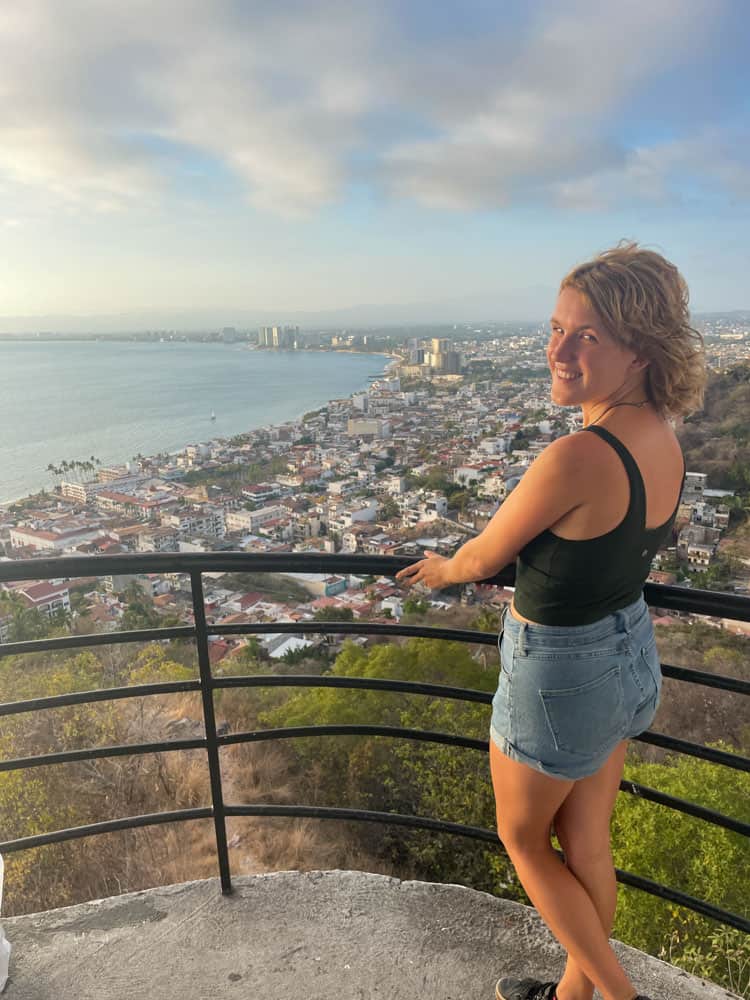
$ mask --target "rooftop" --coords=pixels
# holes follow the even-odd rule
[[[158,888],[3,921],[13,948],[6,1000],[103,1000],[149,998],[164,1000],[251,998],[262,1000],[364,1000],[369,997],[400,1000],[492,1000],[497,978],[521,973],[555,980],[562,970],[563,953],[533,909],[460,886],[425,883],[351,871],[289,872],[234,878],[232,895],[222,896],[218,878]],[[657,1000],[727,1000],[727,991],[618,943],[617,953],[640,990]]]

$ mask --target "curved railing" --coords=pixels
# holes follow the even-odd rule
[[[231,805],[224,802],[219,759],[220,748],[234,744],[297,737],[340,735],[378,735],[447,744],[488,752],[488,741],[442,733],[373,724],[309,726],[218,735],[212,693],[223,688],[273,686],[363,688],[490,704],[493,695],[481,691],[423,683],[326,675],[267,675],[214,677],[210,667],[208,636],[270,633],[318,633],[423,637],[495,646],[495,635],[471,630],[363,622],[306,621],[232,625],[206,624],[202,575],[206,572],[346,573],[391,576],[410,562],[409,558],[298,553],[252,554],[248,553],[158,554],[50,558],[0,563],[0,582],[146,573],[178,573],[190,575],[195,625],[0,644],[0,655],[169,639],[194,639],[198,650],[199,679],[71,693],[0,705],[0,717],[64,706],[179,692],[201,691],[205,732],[203,738],[101,747],[0,761],[0,771],[120,756],[198,749],[207,751],[212,806],[121,818],[0,843],[0,855],[101,833],[178,821],[213,818],[222,891],[232,891],[225,818],[237,816],[287,816],[366,821],[438,831],[498,844],[497,832],[427,817],[357,809],[275,804]],[[649,584],[643,590],[650,606],[750,622],[750,598]],[[617,881],[685,907],[735,928],[750,932],[750,921],[683,892],[629,872],[617,870]],[[750,824],[636,783],[622,780],[620,790],[750,838]],[[743,771],[750,771],[750,758],[650,731],[636,738],[643,742]],[[681,682],[708,686],[741,695],[750,695],[749,681],[662,664],[663,675]],[[512,566],[488,582],[512,585],[514,577]]]

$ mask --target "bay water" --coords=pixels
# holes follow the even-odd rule
[[[56,481],[46,466],[97,456],[104,465],[129,461],[137,454],[151,455],[285,421],[367,387],[370,378],[382,374],[388,359],[382,355],[308,351],[284,352],[249,350],[245,345],[172,341],[150,343],[94,341],[8,341],[0,343],[0,503],[8,502],[44,488],[51,489]]]

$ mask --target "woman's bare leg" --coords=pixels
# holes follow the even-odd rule
[[[632,1000],[637,992],[619,963],[610,945],[595,903],[585,887],[557,856],[550,843],[550,831],[553,819],[575,786],[575,782],[552,778],[507,757],[490,740],[490,764],[497,809],[498,832],[513,863],[520,880],[530,899],[555,936],[590,981],[596,985],[605,1000]]]
[[[598,913],[604,931],[609,937],[613,925],[617,899],[617,887],[610,846],[610,819],[618,793],[628,741],[622,741],[601,769],[591,776],[576,782],[554,818],[555,832],[564,852],[566,865],[587,891]],[[592,1000],[594,985],[574,959],[569,956],[564,974],[557,988],[557,1000]]]

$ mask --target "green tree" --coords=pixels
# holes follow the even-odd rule
[[[314,620],[321,621],[354,621],[354,616],[352,608],[326,607],[317,610],[314,615]]]
[[[466,490],[462,489],[451,493],[450,500],[451,507],[458,510],[462,516],[464,515],[467,507],[471,499],[471,494]]]
[[[745,523],[748,517],[747,500],[745,496],[734,495],[736,496],[727,496],[722,499],[722,504],[729,508],[729,529],[730,531],[735,527]]]
[[[492,829],[495,822],[487,755],[473,750],[381,737],[347,737],[292,741],[302,774],[317,773],[316,787],[304,790],[318,802],[429,816]],[[290,695],[277,707],[260,715],[260,724],[274,727],[334,724],[379,724],[453,733],[486,740],[489,721],[489,706],[376,691],[321,688]],[[516,880],[499,846],[491,849],[446,836],[386,827],[359,833],[371,850],[421,877],[449,881],[459,879],[479,888],[518,895]],[[496,680],[476,662],[463,644],[416,638],[401,645],[383,644],[366,650],[347,642],[331,670],[332,675],[421,681],[491,691]]]
[[[8,627],[8,641],[13,642],[29,641],[48,637],[56,627],[61,628],[65,623],[58,620],[54,622],[43,612],[36,608],[28,606],[21,594],[11,591],[0,594],[0,616],[10,616]]]
[[[123,596],[127,603],[127,607],[121,619],[120,627],[122,631],[138,630],[161,627],[163,620],[154,608],[152,599],[143,591],[137,582],[133,580],[127,586]]]
[[[130,669],[128,683],[134,685],[186,680],[194,679],[198,670],[194,667],[187,667],[171,659],[165,647],[157,643],[151,643],[138,653]]]
[[[722,556],[717,556],[707,570],[692,574],[691,578],[695,587],[700,589],[717,590],[725,589],[731,579],[738,571],[739,567],[735,560]]]
[[[379,506],[379,517],[383,520],[389,520],[396,518],[400,515],[400,510],[398,504],[392,497],[388,497],[381,502]]]
[[[429,612],[430,608],[430,602],[413,597],[407,597],[403,604],[403,609],[404,615],[423,615]]]
[[[9,839],[43,833],[92,821],[89,794],[94,787],[86,780],[86,763],[0,772],[0,828]],[[0,736],[0,755],[4,758],[31,756],[53,751],[79,749],[113,742],[115,708],[109,704],[85,704],[12,716],[4,720]],[[85,652],[72,656],[68,653],[9,656],[0,661],[0,701],[21,700],[100,688],[103,674],[101,664],[92,652]],[[29,900],[69,900],[75,873],[75,864],[59,865],[59,848],[51,846],[8,856],[6,869],[9,909],[18,911]]]
[[[470,627],[477,630],[497,634],[499,630],[500,619],[499,612],[491,608],[483,608],[475,618],[470,623]]]
[[[747,914],[750,901],[750,852],[743,836],[631,795],[619,795],[612,822],[615,864],[619,867],[673,887],[737,913]],[[742,973],[727,952],[740,948],[739,960],[750,961],[750,943],[745,936],[730,934],[727,940],[723,929],[700,915],[636,890],[623,889],[620,894],[614,936],[638,948],[737,991],[736,978]],[[690,757],[669,757],[664,764],[627,762],[625,778],[750,823],[750,775]],[[733,748],[720,743],[715,746],[731,752]]]

